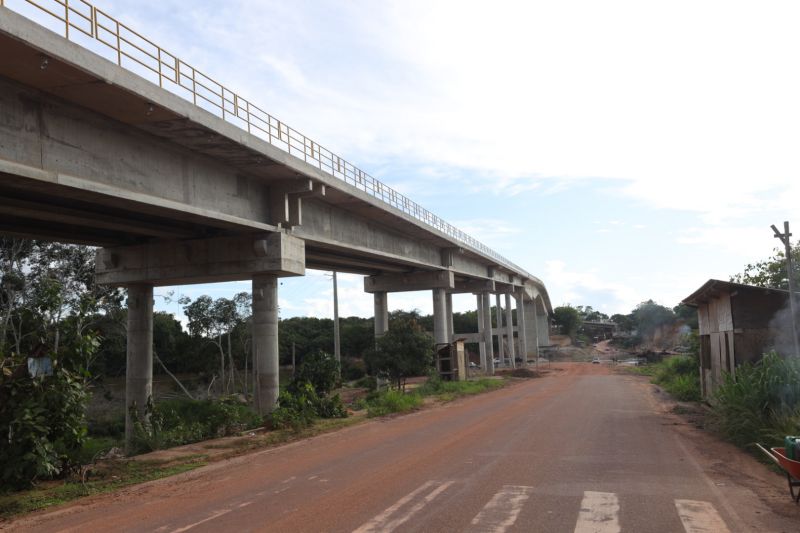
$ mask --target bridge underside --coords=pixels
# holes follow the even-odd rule
[[[253,279],[254,362],[258,408],[266,413],[277,399],[277,277],[302,275],[307,267],[368,275],[364,288],[375,295],[376,336],[384,333],[388,325],[387,293],[406,290],[432,290],[434,301],[435,342],[452,340],[452,293],[477,293],[487,371],[492,372],[492,328],[490,292],[506,294],[506,333],[513,344],[509,296],[516,298],[519,353],[535,357],[551,307],[542,281],[515,269],[388,204],[212,114],[0,6],[0,180],[0,234],[98,246],[98,281],[129,287],[128,404],[143,406],[149,396],[152,371],[152,289],[155,285]]]

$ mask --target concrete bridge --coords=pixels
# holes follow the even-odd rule
[[[548,315],[552,310],[544,284],[526,271],[295,130],[83,0],[0,0],[0,234],[97,245],[97,278],[100,283],[128,287],[127,404],[143,405],[151,392],[153,286],[252,279],[256,406],[263,414],[272,409],[278,393],[278,277],[303,275],[307,268],[364,274],[364,290],[374,295],[376,336],[388,331],[389,292],[431,290],[436,343],[452,340],[452,296],[455,292],[477,295],[484,369],[493,373],[493,334],[513,356],[536,357],[539,345],[547,345]],[[496,295],[499,325],[505,318],[505,327],[492,332],[491,295]],[[516,301],[517,325],[512,324],[511,299]]]

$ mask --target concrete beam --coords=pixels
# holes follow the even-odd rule
[[[302,199],[313,195],[326,196],[326,186],[309,178],[299,178],[295,180],[281,180],[270,184],[270,223],[287,228],[302,225]]]
[[[104,248],[97,251],[96,270],[98,283],[108,285],[123,285],[146,282],[155,285],[170,285],[242,280],[260,273],[269,273],[279,276],[305,275],[304,241],[281,232],[267,234],[180,241],[163,241],[140,245]]]
[[[488,291],[479,296],[482,300],[483,330],[483,343],[485,347],[486,359],[486,363],[485,370],[488,375],[494,375],[494,359],[492,321],[491,318],[491,295]]]
[[[516,360],[515,362],[516,352],[514,338],[513,315],[511,305],[511,294],[505,294],[505,313],[506,331],[508,339],[509,356],[512,368],[516,368]]]
[[[455,294],[460,293],[465,293],[480,294],[484,292],[495,292],[495,282],[492,280],[470,280],[468,281],[456,281],[454,287],[450,292]]]
[[[453,289],[455,285],[453,273],[448,271],[432,271],[428,272],[416,272],[400,274],[385,274],[367,277],[364,278],[364,289],[366,293],[387,292],[397,292],[427,290],[438,289]]]

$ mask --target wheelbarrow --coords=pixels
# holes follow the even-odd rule
[[[800,486],[800,461],[796,461],[788,458],[785,454],[785,448],[781,447],[772,447],[769,450],[756,442],[756,446],[774,462],[786,473],[790,493],[796,504],[800,502],[800,489],[795,495],[795,488]]]

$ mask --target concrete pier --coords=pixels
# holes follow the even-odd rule
[[[503,313],[501,303],[501,297],[499,293],[495,295],[496,322],[497,328],[498,350],[498,358],[501,364],[506,364],[506,357],[504,343]]]
[[[446,304],[447,326],[447,342],[454,342],[454,334],[453,311],[453,306],[452,293],[448,292],[446,294]]]
[[[487,361],[486,349],[484,340],[484,325],[483,302],[483,298],[482,294],[476,294],[477,306],[477,313],[478,331],[480,340],[479,344],[480,366],[485,372],[488,368]]]
[[[494,361],[493,338],[491,311],[491,295],[488,291],[481,294],[482,301],[483,333],[486,357],[486,363],[485,370],[488,375],[494,375]]]
[[[374,333],[376,338],[383,336],[389,330],[388,319],[388,293],[384,291],[380,292],[376,292],[373,294],[374,298]]]
[[[511,304],[511,295],[507,292],[505,295],[505,315],[506,329],[508,340],[509,359],[510,359],[512,368],[516,368],[516,360],[515,362],[516,353],[514,337],[513,314]]]
[[[259,414],[266,415],[274,409],[277,401],[279,389],[278,306],[278,278],[271,274],[258,274],[252,278],[252,335],[254,359],[254,375],[255,407]]]
[[[140,416],[145,418],[145,407],[152,394],[153,350],[153,286],[144,284],[128,285],[127,345],[125,446],[127,453],[131,451],[133,439],[133,427],[131,413],[131,408],[137,409]]]
[[[444,289],[437,288],[432,290],[433,302],[433,331],[435,344],[443,344],[448,342],[448,323],[446,299],[446,294]]]
[[[519,339],[520,355],[524,361],[524,364],[527,366],[528,355],[526,327],[527,319],[525,312],[524,298],[522,292],[515,295],[517,313],[518,333]]]

